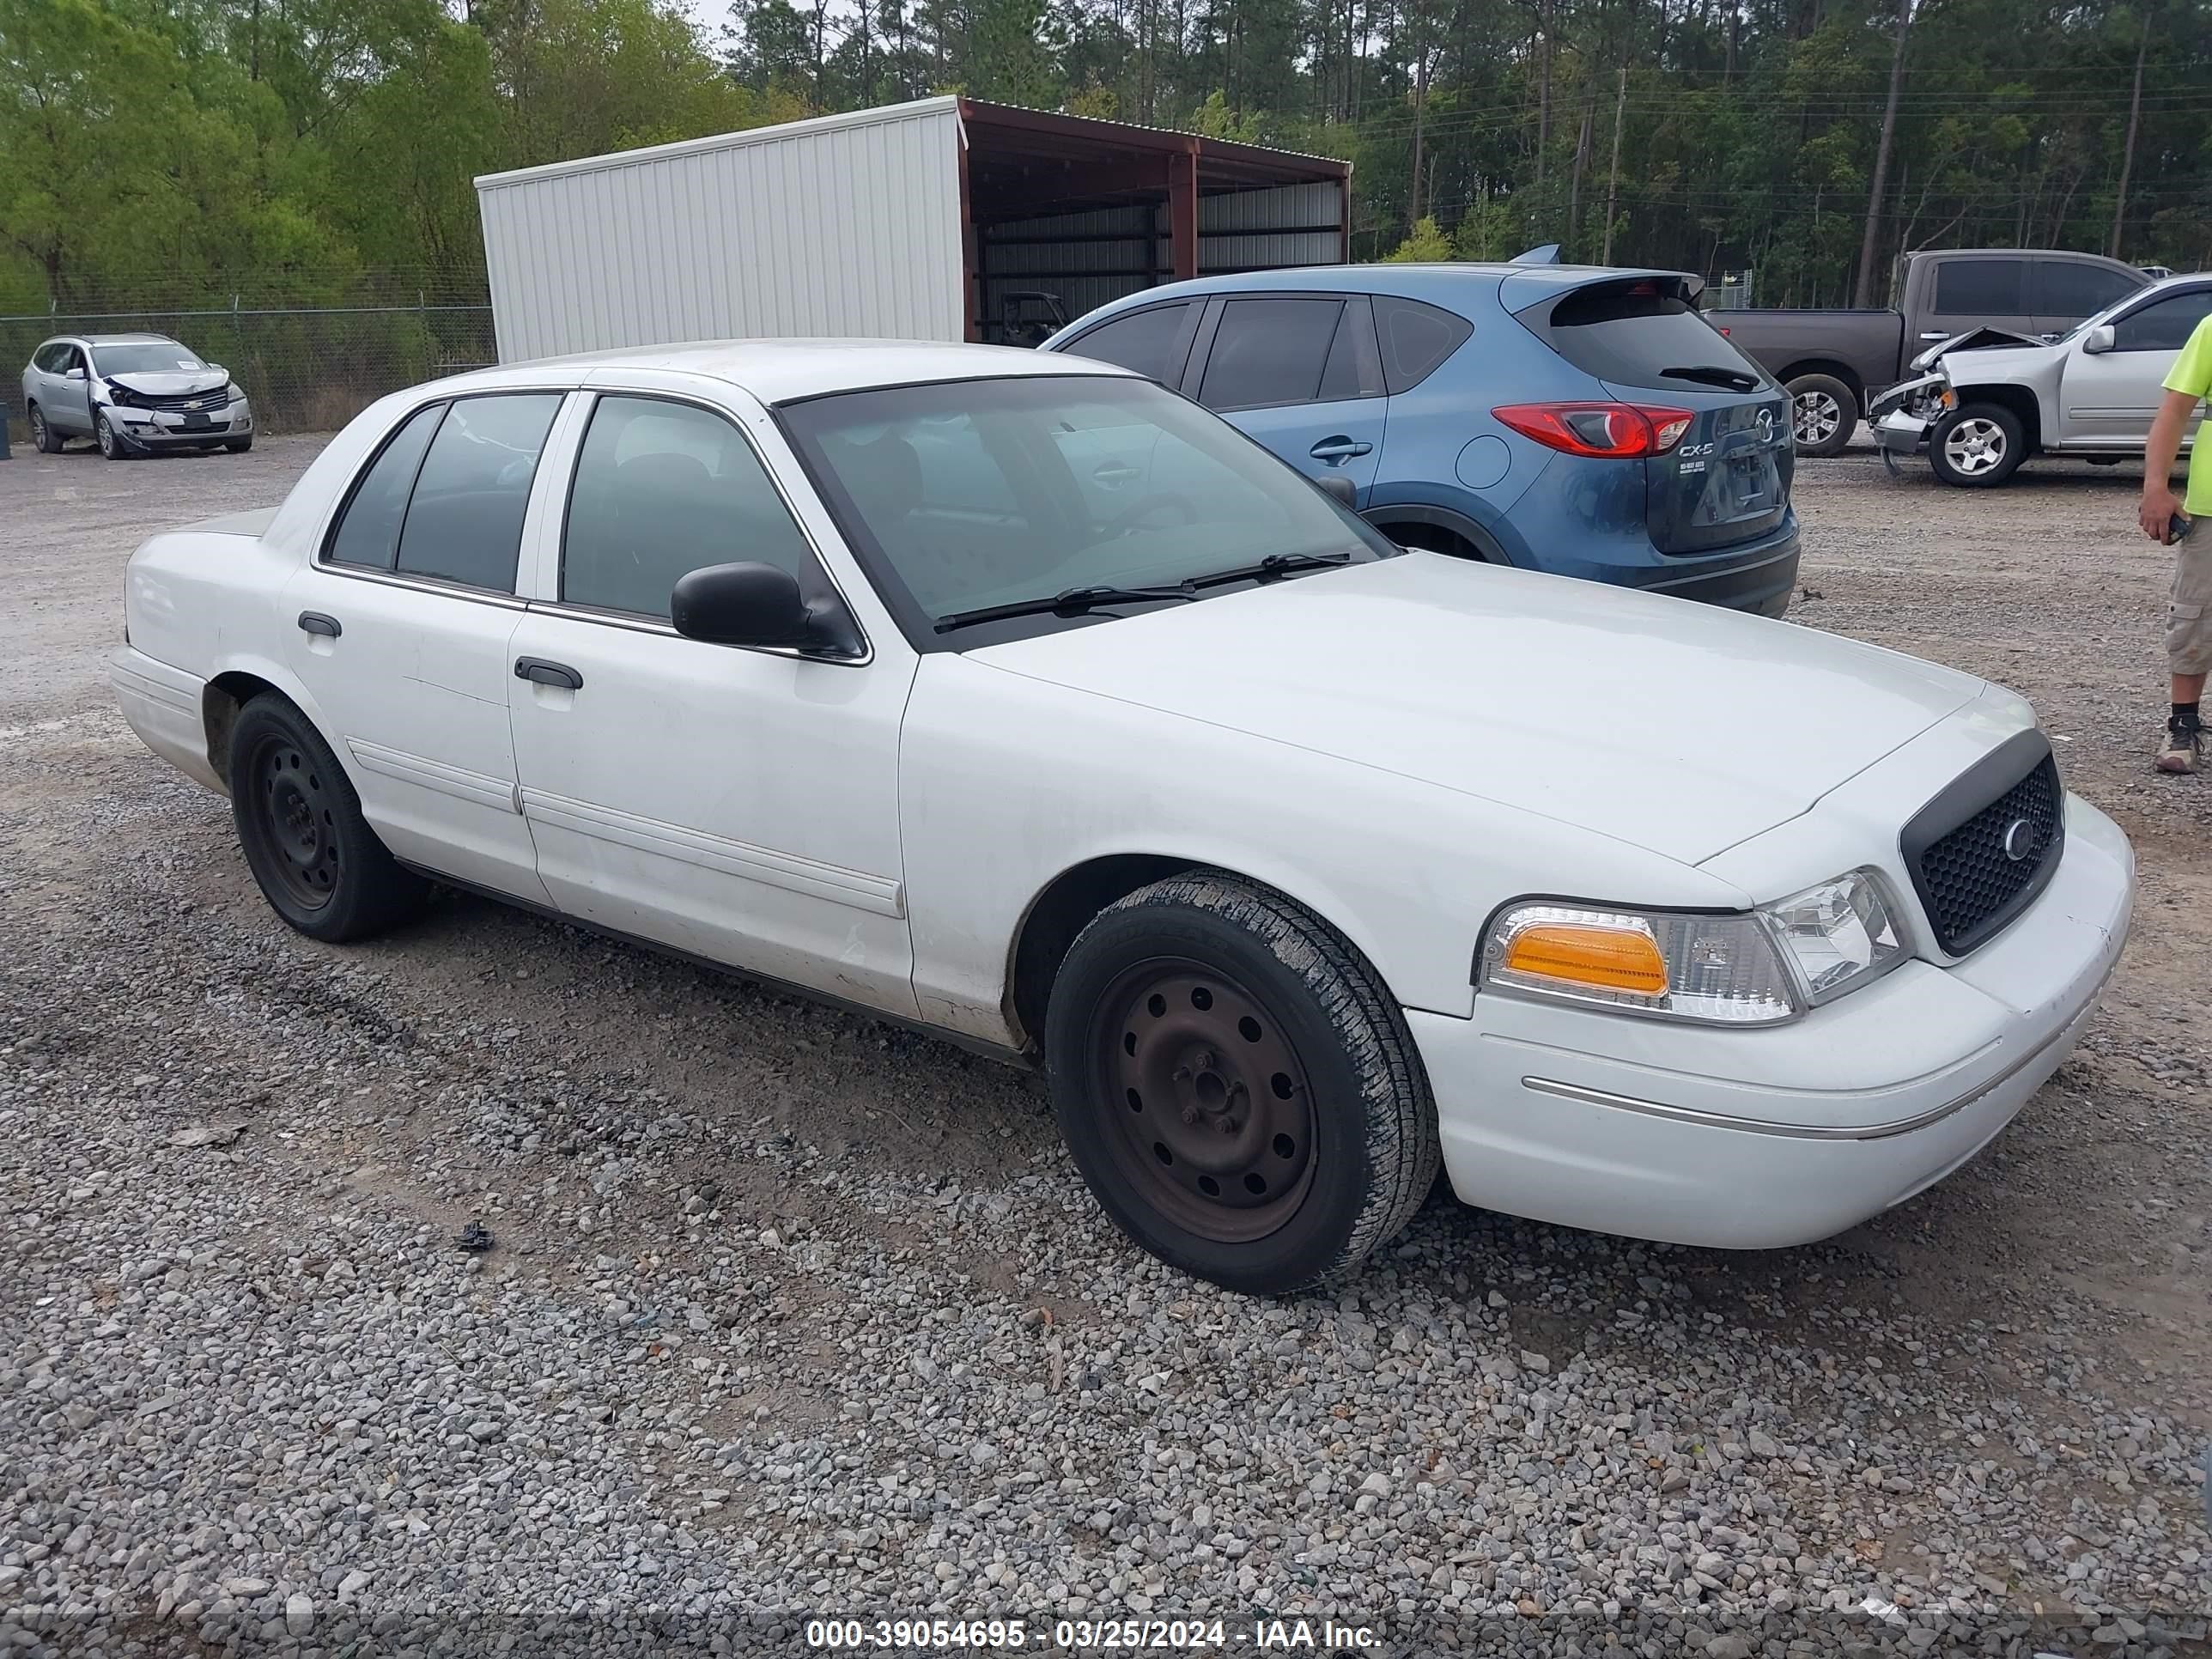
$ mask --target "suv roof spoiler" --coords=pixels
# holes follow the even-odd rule
[[[1510,263],[1516,264],[1561,264],[1561,244],[1550,243],[1532,247],[1516,256]]]

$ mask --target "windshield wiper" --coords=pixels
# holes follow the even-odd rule
[[[1135,587],[1097,586],[1066,589],[1057,594],[949,614],[934,623],[934,631],[940,634],[988,622],[1045,614],[1078,615],[1105,604],[1187,601],[1195,599],[1193,583],[1171,586]]]
[[[1188,586],[1199,590],[1243,581],[1272,581],[1292,574],[1346,564],[1352,558],[1349,552],[1279,554],[1267,556],[1254,564],[1208,574],[1191,580]]]
[[[1737,391],[1754,390],[1759,383],[1756,377],[1745,372],[1718,366],[1692,366],[1664,368],[1659,372],[1663,376],[1721,386]]]

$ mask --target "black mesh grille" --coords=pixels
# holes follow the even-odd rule
[[[2063,791],[2051,751],[2039,738],[2038,756],[2023,775],[1990,800],[1985,788],[1971,791],[1963,819],[1951,791],[1917,818],[1904,839],[1907,863],[1939,945],[1952,955],[1971,951],[1997,932],[2026,906],[2055,868],[2063,843]],[[1949,805],[1950,827],[1924,822]],[[2019,757],[2001,750],[1991,761],[2011,761],[2008,771],[2019,765]],[[1979,768],[1961,784],[1978,781]]]

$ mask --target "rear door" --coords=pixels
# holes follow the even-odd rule
[[[1795,464],[1788,394],[1765,372],[1739,351],[1694,307],[1677,278],[1638,277],[1595,282],[1522,313],[1521,318],[1572,364],[1601,382],[1607,395],[1638,409],[1661,431],[1686,419],[1678,441],[1640,463],[1644,471],[1647,525],[1652,543],[1662,553],[1698,553],[1756,539],[1781,527],[1787,514]]]
[[[1389,408],[1370,301],[1364,296],[1267,295],[1228,298],[1202,328],[1194,367],[1184,386],[1198,399],[1310,477],[1351,478],[1363,506],[1377,475]]]
[[[1990,326],[2031,336],[2039,331],[2029,283],[2031,261],[2022,255],[1993,255],[1984,257],[1937,258],[1927,315],[1919,320],[1916,343],[1908,343],[1910,353],[1979,326]]]

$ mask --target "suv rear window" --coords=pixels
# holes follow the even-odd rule
[[[1606,383],[1674,392],[1728,389],[1711,378],[1685,374],[1682,370],[1715,369],[1752,377],[1745,390],[1767,383],[1767,377],[1697,311],[1674,279],[1636,278],[1581,287],[1550,303],[1548,316],[1540,304],[1518,314],[1522,321],[1575,367]]]

